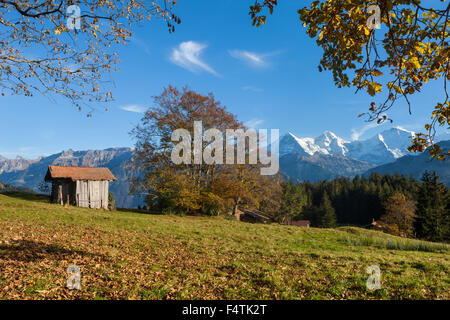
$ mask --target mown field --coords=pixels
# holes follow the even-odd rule
[[[450,249],[447,245],[402,239],[377,232],[354,228],[323,229],[291,227],[278,225],[261,225],[238,222],[221,217],[187,217],[151,215],[123,211],[109,212],[48,204],[47,199],[21,193],[0,194],[0,299],[450,299]],[[377,264],[381,270],[381,289],[373,291],[366,288],[366,267]],[[81,290],[66,289],[67,277],[66,268],[75,264],[81,268]]]

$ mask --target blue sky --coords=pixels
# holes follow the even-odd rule
[[[169,34],[164,23],[157,20],[135,28],[133,38],[129,45],[118,49],[121,60],[120,71],[110,75],[115,84],[112,89],[115,101],[107,105],[94,106],[92,119],[85,116],[90,110],[86,109],[80,112],[67,101],[39,96],[29,98],[18,96],[0,97],[0,125],[2,132],[0,143],[0,155],[8,157],[22,156],[30,158],[59,152],[65,149],[82,150],[124,146],[132,147],[134,143],[128,133],[142,117],[141,111],[152,105],[152,96],[159,94],[166,85],[171,84],[180,87],[186,85],[201,93],[213,92],[217,98],[243,121],[261,128],[279,128],[281,133],[291,132],[299,136],[319,136],[324,130],[329,130],[348,140],[360,134],[360,140],[392,126],[373,127],[356,116],[367,110],[371,101],[380,102],[384,96],[373,99],[364,93],[355,95],[353,88],[338,89],[334,87],[331,74],[327,72],[319,73],[317,67],[322,51],[306,34],[299,21],[297,11],[302,3],[297,1],[281,1],[266,25],[260,28],[252,27],[248,14],[250,1],[232,0],[210,1],[211,0],[179,1],[177,13],[183,20],[174,33]],[[433,84],[412,98],[413,114],[408,115],[406,103],[398,103],[389,115],[394,121],[393,126],[401,126],[410,130],[420,130],[429,117],[433,104],[442,97],[442,87],[437,84]]]

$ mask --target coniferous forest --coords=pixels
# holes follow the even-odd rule
[[[388,217],[402,212],[402,208],[412,204],[411,215],[411,225],[413,229],[413,236],[432,241],[449,241],[450,229],[450,193],[448,187],[439,182],[439,177],[434,173],[426,172],[421,180],[401,175],[383,175],[376,173],[367,178],[357,175],[353,179],[343,178],[315,183],[305,182],[298,183],[288,182],[283,185],[283,219],[287,216],[296,219],[308,219],[314,227],[333,227],[337,225],[345,225],[368,226],[373,222],[381,219],[387,223],[395,223],[395,219],[389,219]],[[404,197],[404,204],[392,203],[396,201],[396,196]]]

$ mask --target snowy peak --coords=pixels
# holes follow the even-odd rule
[[[348,151],[347,147],[344,145],[348,143],[348,142],[339,137],[332,132],[330,131],[325,131],[323,134],[315,139],[315,143],[323,149],[324,149],[330,154],[334,154],[345,155]]]
[[[305,148],[305,146],[302,139],[297,138],[296,136],[291,133],[289,133],[285,135],[280,139],[279,150],[280,155],[283,155],[292,153],[304,155],[311,155],[309,152],[309,148]]]
[[[345,146],[346,141],[340,138],[333,133],[329,131],[325,131],[322,135],[316,138],[300,138],[291,133],[289,133],[281,138],[280,143],[280,155],[283,155],[291,153],[296,153],[302,155],[307,155],[312,156],[317,152],[323,154],[338,154],[343,155],[347,152],[347,148]]]
[[[415,137],[415,133],[404,129],[399,127],[384,131],[380,134],[384,142],[390,151],[394,154],[395,158],[398,158],[405,155],[407,153],[407,149],[410,144],[413,137]]]
[[[321,135],[315,138],[300,138],[291,133],[282,137],[280,141],[280,155],[282,156],[290,153],[294,153],[306,156],[312,156],[316,153],[328,155],[339,155],[375,164],[382,164],[394,161],[408,153],[407,149],[411,142],[411,138],[415,136],[414,132],[398,127],[386,130],[366,140],[360,140],[349,142],[339,137],[331,131],[326,131]]]

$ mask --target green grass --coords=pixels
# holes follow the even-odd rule
[[[49,204],[47,198],[30,194],[9,193],[0,197],[0,299],[17,299],[450,299],[450,251],[448,245],[400,238],[373,231],[349,227],[330,229],[300,228],[273,224],[267,225],[243,223],[219,217],[183,217],[163,215],[148,215],[131,211],[110,212]],[[373,291],[366,288],[366,267],[377,264],[381,270],[381,289]],[[74,264],[81,268],[81,291],[65,289],[67,279],[66,268]]]
[[[443,243],[436,243],[412,239],[402,238],[375,231],[349,227],[338,228],[355,236],[347,236],[341,239],[340,240],[350,245],[357,246],[369,246],[386,249],[395,250],[417,251],[432,252],[448,252],[450,245]]]

